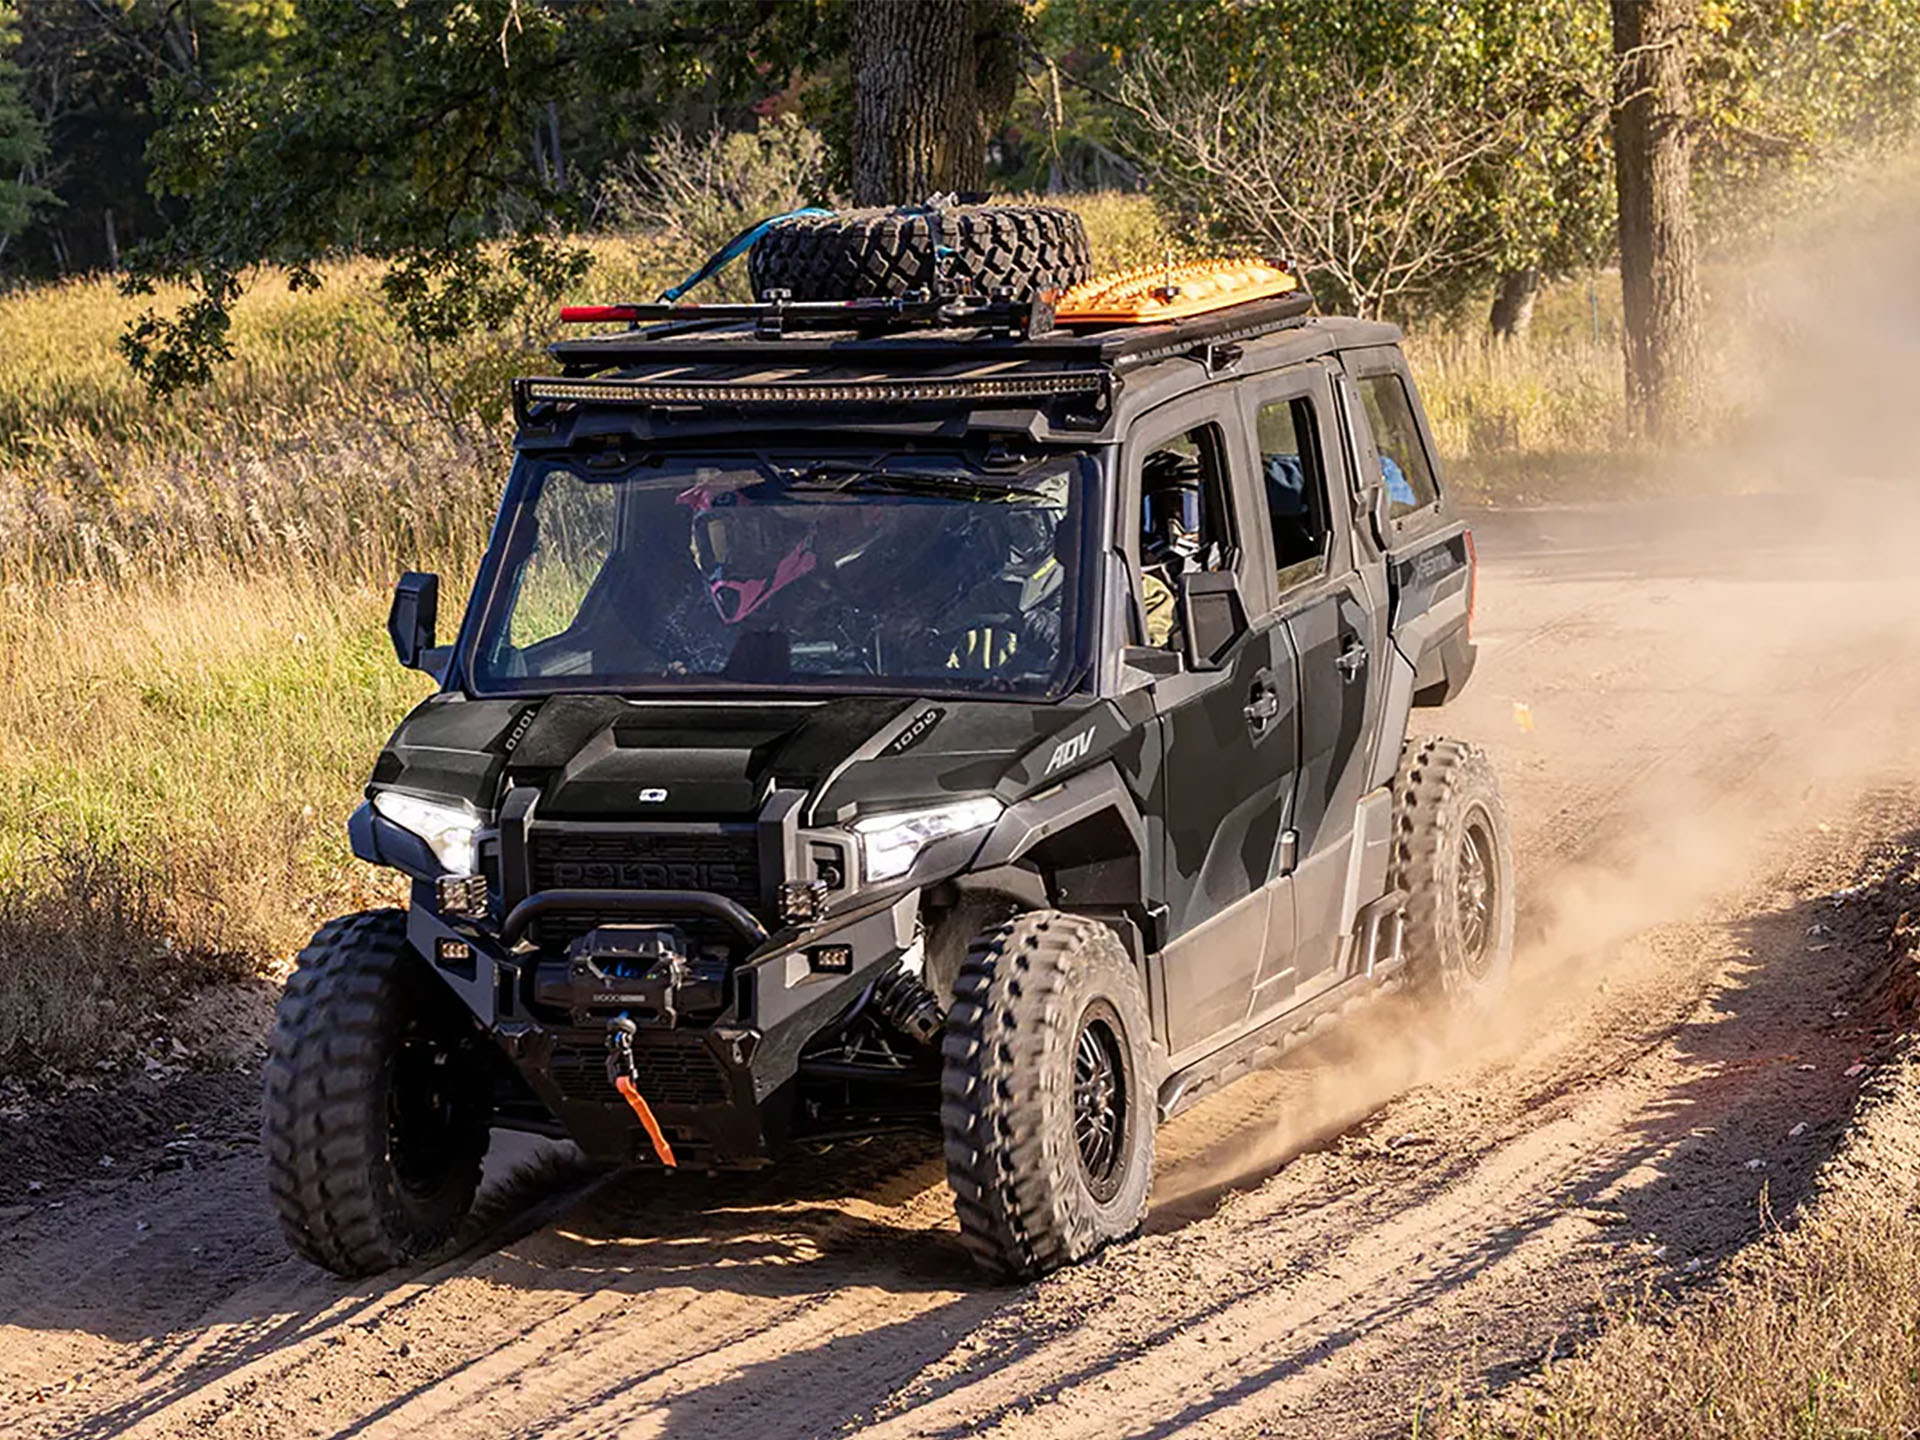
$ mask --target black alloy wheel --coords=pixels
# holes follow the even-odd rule
[[[1127,1115],[1127,1102],[1125,1065],[1111,1015],[1097,1012],[1109,1008],[1099,1004],[1082,1017],[1074,1052],[1074,1131],[1080,1160],[1089,1189],[1097,1201],[1110,1200],[1118,1188]]]
[[[1456,888],[1456,897],[1463,963],[1474,979],[1484,979],[1491,961],[1491,942],[1498,926],[1500,895],[1491,822],[1483,807],[1475,806],[1461,832]]]
[[[948,1170],[963,1242],[986,1268],[1017,1279],[1037,1278],[1135,1233],[1143,1220],[1152,1180],[1157,1078],[1150,1044],[1151,1024],[1137,968],[1111,927],[1093,918],[1055,911],[1028,912],[976,938],[956,978],[943,1048],[942,1121]]]

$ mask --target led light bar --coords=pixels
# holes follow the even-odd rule
[[[757,383],[624,380],[569,380],[523,379],[516,382],[523,406],[547,403],[568,403],[614,406],[766,406],[832,404],[896,404],[931,401],[959,401],[1008,398],[1030,399],[1101,392],[1105,384],[1100,373],[1088,371],[977,378],[926,377],[848,381],[788,381]]]

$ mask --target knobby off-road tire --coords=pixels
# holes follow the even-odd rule
[[[373,1274],[424,1255],[445,1243],[470,1211],[489,1140],[490,1092],[475,1050],[477,1038],[463,1010],[407,944],[405,912],[383,909],[337,919],[322,927],[301,953],[277,1012],[264,1073],[263,1138],[270,1193],[287,1237],[296,1252],[343,1277]]]
[[[964,1241],[975,1258],[992,1271],[1024,1280],[1044,1275],[1138,1229],[1144,1215],[1153,1171],[1156,1094],[1149,1049],[1149,1020],[1137,973],[1111,929],[1089,919],[1046,911],[1025,914],[976,940],[962,966],[943,1046],[942,1119],[948,1172]]]
[[[1513,853],[1507,816],[1490,761],[1482,750],[1455,740],[1433,737],[1407,743],[1395,785],[1394,883],[1408,893],[1405,944],[1408,976],[1415,990],[1463,1008],[1485,1004],[1502,992],[1511,966],[1514,931]]]
[[[924,210],[855,210],[824,217],[800,217],[780,223],[754,244],[749,256],[750,283],[756,298],[774,289],[788,290],[796,301],[889,298],[932,287],[935,277],[934,215]],[[1071,287],[1091,274],[1090,252],[1083,223],[1076,213],[1054,206],[952,206],[941,212],[941,243],[954,251],[950,275],[971,281],[974,293],[984,296],[1009,287],[1017,299],[1029,299],[1036,290]]]

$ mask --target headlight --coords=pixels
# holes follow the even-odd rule
[[[481,819],[469,809],[387,789],[373,797],[373,808],[383,817],[420,838],[451,875],[471,875],[477,870],[476,836]]]
[[[996,798],[981,796],[927,809],[873,816],[855,821],[852,828],[861,841],[864,877],[870,881],[883,881],[907,874],[926,845],[938,839],[986,827],[997,821],[1005,808]]]

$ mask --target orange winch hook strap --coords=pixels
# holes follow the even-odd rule
[[[621,1075],[615,1078],[616,1088],[639,1119],[651,1140],[655,1153],[664,1166],[675,1169],[677,1163],[672,1149],[649,1106],[629,1077]]]

